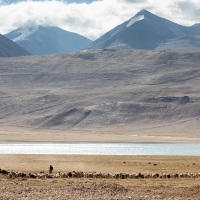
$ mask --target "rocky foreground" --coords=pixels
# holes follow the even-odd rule
[[[8,179],[4,177],[1,177],[0,182],[1,193],[0,194],[0,199],[5,200],[9,199],[10,200],[18,199],[22,200],[27,199],[57,199],[61,200],[70,199],[90,200],[107,199],[119,200],[126,199],[136,199],[145,200],[149,199],[176,200],[199,200],[200,192],[200,183],[199,179],[169,180],[146,180],[142,179],[134,180],[121,180],[105,179],[101,180],[97,179],[48,179],[44,180],[38,179]]]

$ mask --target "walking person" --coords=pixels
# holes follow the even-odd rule
[[[51,164],[49,168],[49,173],[52,174],[53,170],[53,166]]]

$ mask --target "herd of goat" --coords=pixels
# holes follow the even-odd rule
[[[154,174],[146,173],[137,173],[133,174],[125,173],[112,173],[92,172],[80,172],[76,171],[70,172],[59,172],[55,174],[46,173],[44,172],[36,173],[20,172],[4,170],[0,169],[0,174],[2,174],[8,177],[9,178],[38,178],[42,179],[51,178],[95,178],[114,179],[155,179],[159,178],[163,179],[178,178],[200,178],[200,173],[152,173]]]

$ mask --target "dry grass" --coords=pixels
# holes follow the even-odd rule
[[[0,156],[1,164],[0,168],[18,171],[18,170],[32,172],[48,171],[48,168],[51,163],[54,167],[54,172],[64,171],[81,171],[90,172],[97,171],[115,173],[120,172],[135,173],[144,172],[142,173],[165,172],[173,173],[180,172],[200,172],[200,157],[179,156],[117,156],[83,155],[13,155],[1,154]]]

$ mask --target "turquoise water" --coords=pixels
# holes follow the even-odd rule
[[[0,144],[0,154],[72,154],[95,155],[171,155],[194,156],[200,156],[200,144],[138,144],[116,143],[108,144],[110,143],[103,144],[95,143],[91,144],[87,144],[82,144]]]

